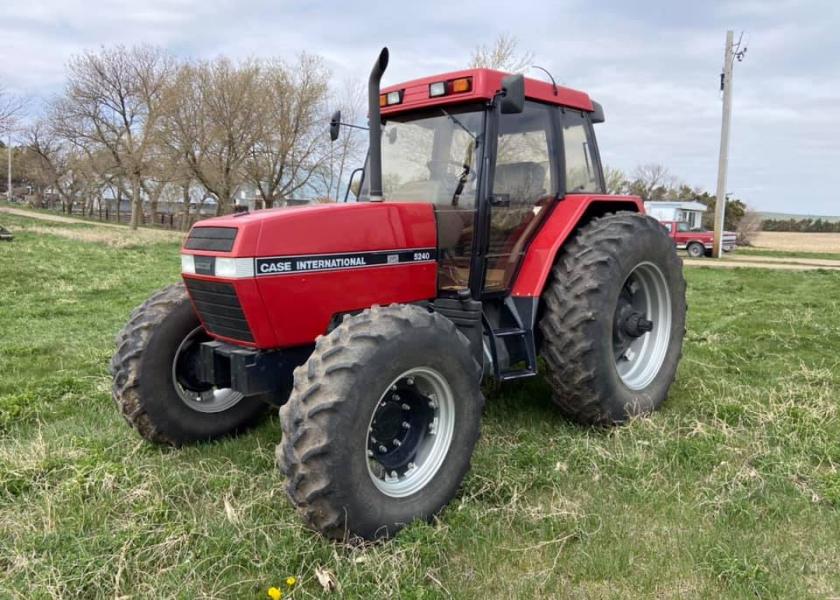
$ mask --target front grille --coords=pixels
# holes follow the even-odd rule
[[[195,307],[207,330],[211,333],[233,339],[250,342],[254,341],[253,336],[249,328],[233,285],[225,282],[214,282],[185,278],[185,283]]]
[[[197,226],[192,228],[186,241],[184,247],[185,249],[227,252],[231,251],[238,231],[236,228],[224,227],[201,227]]]

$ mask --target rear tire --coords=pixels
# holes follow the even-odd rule
[[[184,363],[175,361],[185,353],[185,344],[198,344],[205,336],[182,282],[158,291],[132,313],[131,318],[117,337],[117,349],[111,360],[111,371],[113,375],[112,396],[124,418],[143,437],[152,442],[177,446],[187,443],[217,439],[226,435],[240,432],[255,424],[267,411],[268,405],[258,397],[243,397],[230,390],[205,390],[206,394],[212,391],[214,395],[202,407],[201,394],[189,388],[181,374]]]
[[[541,351],[547,366],[547,378],[554,391],[554,402],[568,415],[581,423],[606,425],[622,423],[635,416],[646,414],[658,408],[667,396],[680,360],[685,326],[685,284],[680,260],[668,235],[653,218],[634,213],[619,213],[597,219],[585,225],[561,251],[552,270],[552,277],[543,294],[544,312],[539,324],[543,339]]]
[[[414,305],[393,305],[386,308],[375,307],[345,318],[341,325],[319,340],[307,363],[296,369],[291,400],[280,409],[283,438],[277,449],[278,464],[286,479],[286,492],[307,526],[335,539],[389,537],[414,519],[428,520],[452,499],[470,466],[470,460],[479,432],[483,399],[480,389],[481,369],[471,355],[468,341],[447,318]]]

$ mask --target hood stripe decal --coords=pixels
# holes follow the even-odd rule
[[[332,254],[262,257],[255,259],[255,276],[272,276],[289,274],[345,270],[383,266],[392,266],[433,262],[437,261],[437,250],[433,248],[417,248],[362,252],[353,252]]]

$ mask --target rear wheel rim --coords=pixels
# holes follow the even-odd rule
[[[230,388],[218,388],[214,386],[202,386],[199,390],[195,384],[189,382],[183,371],[187,362],[197,358],[192,354],[198,352],[199,343],[210,339],[202,327],[200,326],[190,332],[180,344],[173,358],[172,365],[172,376],[173,386],[180,400],[191,409],[203,413],[218,413],[230,409],[242,400],[243,395]]]
[[[440,471],[452,442],[455,420],[454,394],[446,379],[436,370],[425,367],[418,367],[406,371],[393,380],[380,397],[369,421],[365,451],[369,476],[377,489],[387,496],[394,498],[406,497],[421,491]]]
[[[650,385],[659,373],[667,355],[671,337],[672,312],[669,286],[660,268],[652,263],[644,262],[636,266],[626,279],[619,296],[613,322],[613,352],[616,370],[624,385],[634,391],[641,390]],[[650,329],[645,331],[649,324]]]

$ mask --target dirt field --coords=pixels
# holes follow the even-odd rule
[[[840,233],[807,233],[785,232],[760,232],[753,243],[756,248],[797,252],[813,252],[836,253],[840,252]]]

